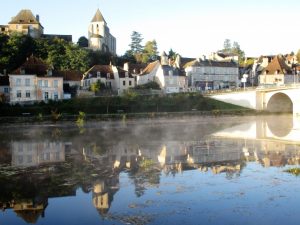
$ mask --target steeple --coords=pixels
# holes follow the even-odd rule
[[[102,14],[98,8],[91,22],[104,22],[106,25],[106,22]]]

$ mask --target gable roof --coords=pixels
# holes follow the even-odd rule
[[[148,65],[144,63],[142,64],[133,64],[129,63],[129,70],[128,72],[132,74],[140,74],[147,66]]]
[[[108,78],[107,77],[108,72],[110,75],[110,79],[114,79],[114,73],[111,65],[95,65],[86,72],[84,74],[83,80],[84,79],[96,78],[97,77],[97,73],[100,72],[100,77],[104,78]]]
[[[117,67],[118,72],[119,76],[119,78],[125,78],[126,77],[126,73],[128,73],[128,77],[130,78],[134,78],[133,77],[131,73],[126,71],[123,69],[119,67]]]
[[[106,23],[106,22],[102,14],[98,8],[91,22],[102,22]]]
[[[152,62],[148,64],[146,68],[142,71],[142,75],[148,74],[152,72],[155,68],[156,66],[160,64],[160,63],[157,59],[157,61]]]
[[[10,24],[39,24],[41,25],[39,21],[36,18],[31,11],[32,10],[24,9],[23,9],[14,17],[12,19],[9,23]]]
[[[279,55],[278,55],[273,58],[273,59],[268,65],[265,69],[267,75],[268,74],[287,74],[292,73],[292,71],[290,67],[285,63],[285,60],[283,56]]]
[[[26,59],[26,60],[19,68],[12,72],[12,74],[18,75],[22,74],[21,71],[24,70],[25,70],[25,74],[28,74],[40,76],[46,75],[48,70],[51,69],[49,65],[47,64],[42,60],[36,57],[32,56]]]

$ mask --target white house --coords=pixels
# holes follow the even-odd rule
[[[22,103],[20,104],[28,103],[32,103],[35,101],[39,101],[58,100],[63,99],[63,77],[53,72],[51,68],[40,59],[39,59],[31,55],[22,66],[9,75],[10,95],[10,104]]]
[[[102,83],[106,86],[106,88],[116,92],[119,94],[123,93],[123,91],[127,89],[135,86],[135,80],[131,73],[120,68],[112,65],[96,65],[91,68],[85,73],[84,74],[81,83],[82,89],[87,90],[89,90],[91,86],[93,83],[97,83],[98,81]]]
[[[280,85],[287,84],[300,81],[298,79],[298,78],[297,74],[293,73],[292,68],[287,65],[286,62],[286,58],[281,55],[279,55],[274,57],[270,63],[266,66],[262,73],[259,77],[259,85]]]
[[[184,67],[189,80],[189,87],[195,88],[198,90],[210,90],[226,88],[231,88],[239,86],[239,71],[238,64],[233,61],[219,61],[197,59],[187,63]]]
[[[183,92],[187,90],[187,82],[185,74],[180,68],[176,66],[176,63],[173,65],[168,58],[168,57],[164,51],[161,56],[161,61],[156,61],[151,63],[143,70],[142,74],[138,75],[137,76],[137,85],[140,85],[148,83],[152,81],[154,81],[158,83],[163,91],[166,93],[176,93]]]

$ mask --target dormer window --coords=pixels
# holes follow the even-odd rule
[[[128,77],[128,72],[125,72],[125,77]]]
[[[107,79],[110,79],[110,73],[107,73]]]
[[[23,68],[20,69],[20,74],[23,75],[25,75],[25,69]]]
[[[49,76],[53,76],[51,75],[53,74],[51,69],[47,71],[47,75]]]
[[[100,71],[97,71],[97,78],[100,78],[101,76],[101,75]]]

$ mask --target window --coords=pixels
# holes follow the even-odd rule
[[[30,91],[28,89],[26,92],[26,98],[30,98]]]
[[[54,80],[53,85],[56,89],[58,86],[58,80]]]
[[[49,93],[48,92],[44,92],[44,100],[48,100],[49,97]]]
[[[58,93],[56,92],[55,91],[53,95],[54,99],[54,100],[58,100]]]
[[[129,86],[132,86],[132,81],[129,81]]]
[[[48,80],[44,80],[44,87],[48,87]]]
[[[124,87],[126,85],[126,81],[124,79],[123,84]]]
[[[38,80],[38,87],[42,87],[42,80]]]
[[[31,79],[27,78],[25,80],[25,86],[30,86],[30,80]]]
[[[4,88],[4,93],[7,93],[5,94],[9,93],[9,88],[7,87]]]
[[[97,73],[97,78],[100,78],[101,74],[98,70]]]
[[[17,98],[21,98],[21,90],[17,90]]]
[[[18,78],[16,80],[16,86],[21,86],[21,80],[22,79]]]

